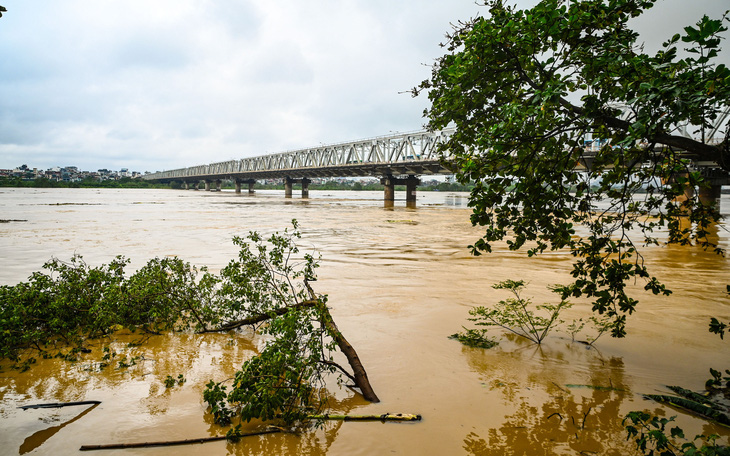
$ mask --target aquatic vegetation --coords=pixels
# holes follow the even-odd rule
[[[507,280],[493,285],[493,289],[505,289],[511,292],[513,297],[499,301],[494,307],[490,308],[481,306],[473,308],[468,313],[473,316],[469,320],[474,321],[477,326],[497,326],[535,343],[540,344],[550,332],[563,321],[558,318],[561,311],[572,306],[568,301],[562,300],[557,304],[544,304],[535,306],[536,311],[544,311],[543,315],[536,313],[529,308],[533,305],[530,299],[522,298],[520,294],[525,287],[524,281]],[[554,288],[553,292],[560,293],[562,290]]]
[[[482,329],[480,330],[476,329],[462,328],[465,330],[451,335],[449,338],[457,340],[464,345],[471,347],[488,349],[498,345],[497,341],[488,337],[487,330]]]

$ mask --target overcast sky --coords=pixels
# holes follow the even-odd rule
[[[431,74],[428,65],[443,52],[438,46],[453,21],[465,20],[485,11],[471,0],[126,0],[0,0],[8,10],[0,20],[0,168],[77,166],[85,170],[128,168],[139,172],[170,169],[406,131],[422,129],[426,97],[413,99],[407,91]],[[663,0],[640,24],[648,39],[663,40],[706,13],[717,18],[729,5],[727,0]],[[533,5],[535,0],[517,0],[517,5]]]

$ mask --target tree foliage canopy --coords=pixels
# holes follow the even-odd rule
[[[681,202],[687,188],[708,185],[712,173],[726,176],[730,166],[729,132],[710,142],[713,126],[724,121],[730,101],[730,69],[716,62],[728,18],[704,18],[669,38],[658,53],[650,56],[637,41],[638,33],[630,28],[630,20],[650,10],[656,0],[543,0],[531,9],[519,10],[500,0],[486,0],[490,15],[459,24],[444,45],[448,52],[436,61],[431,77],[414,90],[414,95],[426,90],[432,106],[425,111],[430,129],[456,128],[442,149],[462,182],[477,182],[471,194],[472,223],[486,227],[484,236],[472,245],[474,254],[491,250],[493,242],[506,239],[510,249],[525,248],[530,256],[551,249],[568,248],[575,257],[572,284],[565,288],[565,295],[592,297],[595,310],[615,318],[614,336],[625,335],[625,319],[638,302],[627,294],[626,285],[631,278],[643,278],[648,291],[667,294],[671,292],[647,271],[636,244],[657,244],[656,230],[668,230],[668,242],[695,243],[720,251],[707,237],[707,228],[720,217],[715,207],[700,203],[698,196],[688,191],[686,201]],[[707,161],[714,165],[702,172],[694,164]]]

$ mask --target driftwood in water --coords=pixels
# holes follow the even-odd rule
[[[17,407],[24,410],[30,409],[51,408],[58,408],[70,406],[89,405],[97,405],[101,403],[100,401],[77,401],[75,402],[52,403],[42,404],[29,405]]]
[[[172,446],[204,443],[216,441],[226,440],[228,436],[215,436],[195,439],[191,439],[170,441],[148,442],[110,444],[90,445],[84,445],[80,447],[79,451],[107,450],[112,449],[121,449],[140,448],[166,446]],[[261,431],[240,434],[236,437],[242,437],[262,435],[283,432],[279,429],[271,428]]]
[[[422,417],[420,414],[396,414],[386,413],[381,415],[335,415],[331,414],[317,415],[312,415],[308,417],[312,419],[331,420],[354,421],[420,421]]]

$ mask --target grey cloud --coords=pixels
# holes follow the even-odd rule
[[[260,30],[260,24],[261,18],[258,9],[250,2],[231,0],[210,2],[205,5],[203,14],[206,19],[220,27],[224,27],[230,35],[239,39],[250,40],[254,39],[258,34]]]
[[[305,84],[313,81],[314,74],[313,70],[302,54],[301,50],[296,46],[290,43],[280,43],[272,45],[269,52],[263,52],[258,60],[251,62],[251,69],[254,82],[265,84],[278,84],[282,83],[291,84]]]
[[[112,60],[112,70],[126,70],[139,67],[170,71],[171,70],[180,70],[191,61],[191,51],[184,48],[183,44],[175,42],[157,33],[139,36],[135,36],[120,44],[114,52],[115,56]]]

